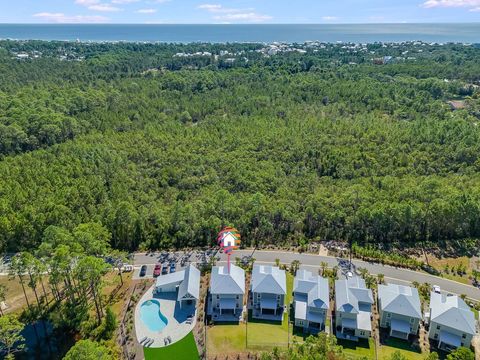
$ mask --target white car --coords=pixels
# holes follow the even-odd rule
[[[128,264],[124,264],[126,265],[123,265],[122,270],[122,272],[130,272],[134,270],[134,269],[133,265]]]
[[[433,292],[440,294],[441,293],[441,289],[440,286],[436,285],[433,285],[432,288]]]
[[[349,278],[353,277],[353,273],[349,271],[348,273],[347,271],[347,277]]]

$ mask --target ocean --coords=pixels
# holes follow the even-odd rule
[[[67,40],[96,41],[165,42],[183,43],[198,42],[223,43],[230,42],[297,42],[302,43],[306,41],[368,43],[377,42],[396,42],[417,40],[441,43],[449,42],[480,43],[480,23],[467,23],[461,24],[446,23],[442,24],[313,24],[281,25],[277,24],[253,25],[177,25],[157,24],[153,25],[131,24],[0,24],[0,39],[8,39]]]

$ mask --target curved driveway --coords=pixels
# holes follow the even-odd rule
[[[365,268],[372,274],[384,274],[386,281],[392,283],[405,284],[409,284],[414,281],[421,283],[427,283],[440,286],[442,291],[458,294],[464,294],[471,299],[480,301],[480,289],[475,287],[425,273],[373,263],[353,259],[353,268]],[[348,260],[334,257],[278,251],[238,250],[233,253],[232,259],[237,257],[247,259],[251,256],[255,259],[257,263],[270,264],[274,264],[276,259],[279,259],[281,264],[289,264],[294,260],[299,260],[301,264],[300,268],[304,268],[315,271],[320,268],[320,262],[326,262],[329,267],[338,266],[344,274],[348,269]],[[140,254],[135,254],[135,265],[152,264],[159,262],[164,262],[174,257],[178,260],[183,257],[190,262],[199,262],[205,259],[200,252],[192,252],[186,255],[183,251],[162,256],[160,253]],[[220,262],[226,261],[226,256],[223,254],[218,254]]]

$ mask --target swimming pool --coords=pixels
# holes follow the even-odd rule
[[[141,306],[140,311],[140,315],[141,319],[150,331],[157,332],[163,330],[167,326],[168,322],[167,318],[161,313],[159,301],[153,299],[144,302]]]

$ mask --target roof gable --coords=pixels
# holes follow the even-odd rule
[[[396,314],[417,318],[422,318],[420,300],[417,289],[399,285],[389,284],[387,285],[379,285],[378,290],[378,298],[379,296],[381,310]]]
[[[258,265],[255,265],[253,269],[252,276],[252,281],[251,288],[253,292],[262,293],[267,293],[285,295],[286,293],[286,275],[284,270],[280,270],[278,267]]]
[[[338,311],[350,313],[358,313],[360,309],[360,303],[373,304],[373,295],[371,290],[367,288],[363,279],[355,278],[344,279],[335,281],[335,291],[336,307]]]
[[[213,294],[228,294],[243,295],[245,292],[245,273],[243,269],[235,265],[231,264],[230,267],[230,274],[226,266],[216,266],[212,269],[212,273],[210,281],[210,292]]]
[[[190,265],[184,270],[184,275],[185,275],[183,280],[179,286],[177,299],[179,300],[188,298],[192,298],[199,299],[200,291],[200,272],[194,265]]]
[[[455,295],[449,296],[433,292],[431,293],[430,308],[431,322],[434,322],[438,324],[471,334],[476,334],[476,321],[473,313],[465,302],[459,297]]]

